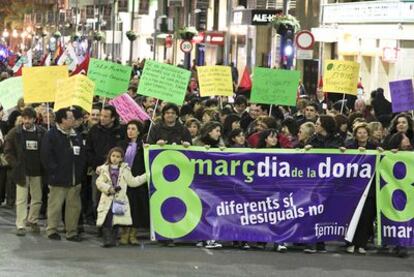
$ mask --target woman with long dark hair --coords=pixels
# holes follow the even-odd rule
[[[138,228],[149,228],[149,207],[148,186],[144,185],[136,188],[128,187],[127,194],[129,200],[132,220],[132,226],[121,228],[121,235],[120,244],[125,245],[129,243],[133,245],[138,245],[139,243],[137,239],[136,239]],[[133,176],[141,175],[145,172],[144,155],[142,139],[144,128],[143,124],[136,120],[131,120],[127,125],[127,138],[118,144],[125,152],[124,162],[127,163],[131,170]]]
[[[391,122],[389,130],[389,134],[387,136],[384,140],[384,145],[388,145],[391,138],[394,134],[399,133],[403,133],[409,140],[412,145],[414,144],[414,138],[413,121],[411,115],[410,115],[406,113],[401,113],[394,117],[394,118]]]

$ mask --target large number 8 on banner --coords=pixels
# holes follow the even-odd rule
[[[194,176],[195,170],[194,166],[184,154],[176,151],[168,150],[162,152],[153,160],[151,168],[153,184],[156,190],[152,195],[150,201],[151,208],[152,222],[155,232],[164,237],[172,239],[183,237],[191,232],[198,224],[201,218],[202,212],[202,204],[200,199],[196,193],[190,187]],[[184,217],[180,220],[176,222],[170,222],[165,219],[162,213],[162,206],[165,201],[173,197],[180,199],[186,205],[186,211]],[[177,179],[172,181],[167,180],[164,175],[164,168],[172,164],[177,167],[179,171],[179,175]],[[174,157],[174,164],[171,163],[171,157]]]
[[[398,222],[404,222],[409,221],[414,218],[414,189],[413,185],[414,181],[414,175],[408,173],[408,166],[406,161],[400,160],[399,156],[395,154],[391,155],[388,155],[383,158],[380,163],[380,170],[382,179],[387,183],[381,188],[379,197],[381,202],[381,212],[389,219]],[[401,210],[395,209],[393,202],[394,193],[399,190],[405,194],[406,200],[405,207]],[[397,165],[406,170],[404,176],[394,176]]]

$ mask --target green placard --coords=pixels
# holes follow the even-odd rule
[[[127,91],[128,87],[130,81],[132,68],[130,66],[126,66],[112,62],[95,59],[91,59],[89,65],[88,72],[88,76],[96,85],[95,90],[95,94],[100,96],[109,98],[113,98]]]
[[[4,109],[5,110],[11,109],[17,105],[17,101],[21,98],[23,97],[23,84],[22,77],[16,77],[12,78],[9,78],[1,82],[0,83],[0,102]]]
[[[299,71],[262,68],[255,67],[253,77],[253,85],[251,95],[251,103],[271,104],[292,106],[296,106],[297,90],[299,83],[300,75]]]
[[[190,71],[168,64],[164,64],[153,61],[147,60],[144,67],[143,74],[140,80],[138,91],[138,94],[154,97],[162,100],[180,105],[183,104],[185,95],[190,77],[191,73]]]

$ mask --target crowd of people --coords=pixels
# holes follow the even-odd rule
[[[235,88],[234,97],[199,97],[196,69],[194,66],[184,103],[180,106],[137,94],[139,83],[139,69],[132,77],[127,93],[151,116],[153,123],[135,120],[121,123],[116,108],[110,105],[104,105],[97,97],[90,114],[77,107],[69,107],[52,112],[53,103],[25,104],[21,99],[13,110],[6,111],[0,110],[1,117],[7,121],[0,121],[1,134],[0,185],[0,203],[9,208],[16,207],[16,235],[25,236],[28,227],[34,233],[40,233],[39,219],[47,219],[46,236],[52,240],[61,240],[58,227],[63,220],[66,240],[80,242],[84,224],[96,224],[103,238],[103,246],[108,247],[117,245],[138,244],[137,233],[139,228],[149,228],[149,200],[143,153],[146,144],[177,144],[187,147],[202,146],[206,149],[223,147],[238,148],[312,148],[357,149],[363,151],[370,149],[400,151],[412,151],[414,143],[413,117],[409,113],[393,114],[390,103],[385,99],[383,89],[379,88],[369,95],[349,96],[345,99],[334,94],[324,93],[321,88],[313,95],[298,93],[297,106],[293,107],[250,103],[248,90]],[[346,252],[365,254],[369,243],[373,239],[376,210],[375,186],[371,186],[353,241],[346,245]],[[325,243],[303,246],[305,253],[326,252]],[[233,242],[238,248],[247,249],[252,246],[265,247],[267,243]],[[220,248],[222,243],[211,240],[196,244],[209,248]],[[407,247],[395,246],[394,251],[399,257],[408,256]],[[286,244],[275,243],[275,250],[285,252],[288,248]],[[165,245],[173,246],[175,241],[163,241]],[[2,74],[2,79],[7,78],[6,74]]]

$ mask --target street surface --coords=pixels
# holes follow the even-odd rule
[[[46,238],[45,231],[45,220],[41,221],[42,231],[40,235],[35,235],[29,232],[24,238],[15,236],[14,211],[0,206],[0,276],[99,276],[227,276],[330,276],[414,276],[414,254],[411,249],[410,258],[402,259],[390,255],[378,255],[374,249],[369,251],[367,256],[346,254],[340,244],[336,243],[328,245],[328,254],[304,254],[298,249],[289,249],[288,253],[282,254],[272,251],[270,247],[265,251],[252,249],[246,251],[235,249],[229,246],[216,250],[209,250],[196,247],[192,244],[183,244],[173,248],[163,247],[142,237],[140,246],[136,247],[129,246],[106,249],[100,247],[101,241],[96,236],[94,227],[88,226],[82,235],[85,240],[80,243],[63,241],[52,241]]]

